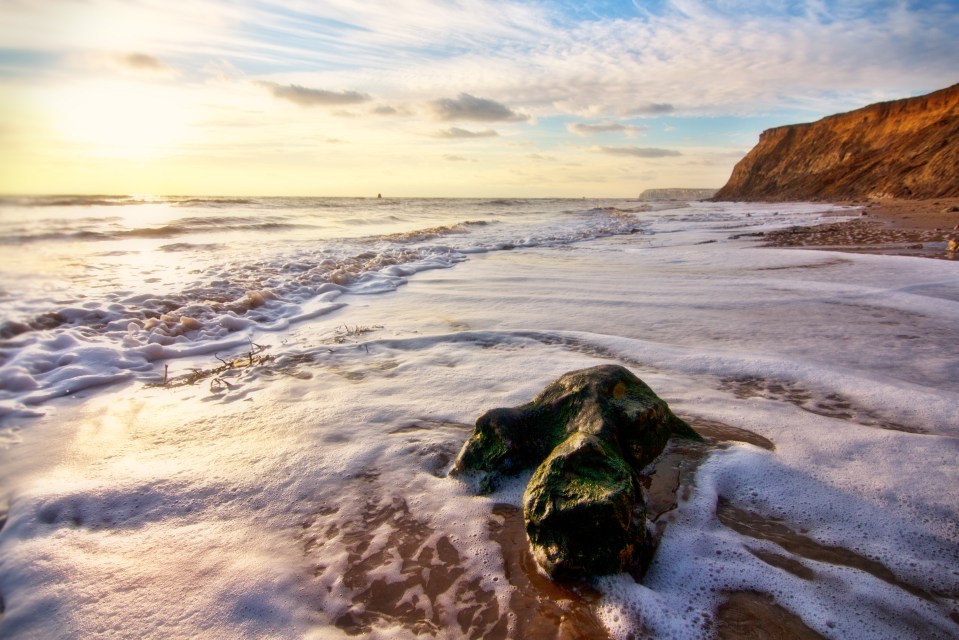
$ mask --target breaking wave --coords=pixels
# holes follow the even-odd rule
[[[15,258],[0,275],[0,282],[12,303],[0,320],[0,404],[12,410],[88,386],[153,374],[152,362],[214,351],[247,341],[253,332],[280,331],[300,321],[329,313],[343,305],[337,299],[344,293],[371,294],[393,291],[421,270],[450,268],[476,253],[532,247],[561,246],[597,237],[641,232],[641,221],[629,209],[618,206],[570,206],[570,201],[488,200],[398,200],[287,198],[265,199],[201,198],[136,198],[132,196],[57,197],[1,200],[5,216],[0,221],[0,241]],[[26,285],[37,270],[50,272],[47,296],[35,296]],[[98,207],[139,204],[123,215],[102,214]],[[197,215],[176,215],[184,207],[192,207]],[[37,206],[50,213],[37,216]]]

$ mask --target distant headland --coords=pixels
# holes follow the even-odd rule
[[[784,126],[767,130],[761,134],[758,144],[736,165],[727,184],[715,194],[715,199],[723,201],[875,200],[892,198],[909,200],[959,197],[959,88],[958,84],[923,96],[873,104],[850,112],[829,116],[812,123]]]

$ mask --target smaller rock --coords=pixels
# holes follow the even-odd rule
[[[634,472],[621,456],[595,435],[575,433],[553,451],[537,469],[530,481],[524,495],[524,510],[527,534],[536,563],[554,578],[615,573],[632,564],[645,539],[645,505],[637,497],[639,493]]]

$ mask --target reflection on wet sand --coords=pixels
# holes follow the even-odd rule
[[[603,596],[586,582],[560,583],[540,573],[531,555],[520,506],[502,503],[493,505],[488,522],[488,535],[501,554],[478,574],[467,543],[417,511],[407,497],[385,488],[376,471],[356,476],[352,493],[362,501],[355,510],[327,507],[303,521],[297,538],[317,583],[318,597],[339,599],[344,604],[332,623],[348,635],[357,636],[403,631],[418,635],[437,635],[455,630],[464,637],[546,639],[609,638],[595,611]],[[745,542],[744,548],[764,563],[804,580],[819,581],[822,563],[860,570],[948,611],[957,594],[930,593],[899,578],[880,561],[841,547],[823,545],[784,521],[750,511],[720,496],[715,516],[722,525],[758,543]],[[713,451],[744,443],[769,451],[777,449],[772,441],[754,432],[712,419],[683,416],[705,439],[705,443],[677,440],[640,476],[651,522],[653,553],[680,503],[689,498],[695,487],[697,470]],[[715,615],[713,628],[720,639],[792,638],[803,640],[823,637],[777,601],[774,594],[750,590],[727,592]],[[415,420],[391,432],[408,440],[421,460],[421,468],[436,476],[444,476],[467,424]],[[418,439],[442,429],[449,430],[451,438],[444,442],[422,442]],[[798,400],[809,402],[808,394],[792,390]],[[741,384],[741,390],[757,391],[756,384]],[[760,385],[763,391],[776,392],[774,385]],[[643,576],[638,570],[632,577],[641,583]],[[758,541],[775,543],[778,551]]]
[[[506,577],[513,589],[510,598],[510,610],[514,616],[515,632],[512,637],[534,640],[546,639],[569,640],[580,638],[601,639],[609,637],[590,607],[601,595],[584,584],[564,585],[556,582],[540,573],[531,554],[523,526],[522,509],[511,505],[499,504],[494,507],[491,525],[491,537],[502,549]]]
[[[821,544],[800,532],[794,531],[781,520],[758,514],[736,506],[721,496],[715,510],[721,523],[740,534],[756,539],[769,541],[778,545],[793,558],[748,547],[749,551],[765,562],[807,580],[817,580],[817,573],[801,561],[807,560],[861,570],[910,594],[935,605],[950,608],[955,606],[957,594],[932,594],[899,578],[880,561],[866,557],[846,548]],[[751,593],[736,593],[731,596],[720,610],[720,625],[730,624],[730,635],[720,637],[736,638],[785,637],[793,638],[820,637],[804,626],[800,619],[784,611],[767,595]],[[900,622],[915,630],[915,637],[954,637],[956,629],[931,628],[928,621],[903,619],[900,613]],[[765,629],[775,629],[780,625],[788,626],[789,632],[779,636],[741,635],[737,631],[753,625]],[[954,610],[949,617],[959,622]]]
[[[728,599],[720,607],[717,615],[718,623],[718,640],[820,640],[824,638],[804,624],[800,618],[777,604],[770,595],[753,592],[737,592],[729,595]]]

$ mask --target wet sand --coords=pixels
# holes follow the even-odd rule
[[[914,200],[886,199],[869,203],[854,202],[842,203],[854,206],[861,206],[868,216],[875,219],[892,228],[915,230],[939,230],[946,231],[953,230],[959,223],[959,198],[940,198],[928,200]]]
[[[504,576],[512,587],[507,610],[502,610],[493,593],[475,580],[465,580],[464,560],[446,536],[413,517],[405,501],[396,497],[379,501],[371,495],[361,523],[337,521],[334,508],[304,521],[299,538],[305,556],[312,559],[328,538],[344,535],[349,541],[349,561],[343,579],[363,594],[356,605],[334,622],[349,636],[370,634],[380,622],[389,621],[413,633],[441,633],[451,616],[464,636],[509,637],[510,619],[518,637],[547,640],[598,639],[610,637],[594,612],[601,595],[587,581],[562,583],[548,579],[536,568],[525,534],[521,508],[507,504],[495,505],[488,531],[503,553]],[[685,417],[706,440],[702,443],[673,438],[665,452],[642,476],[653,533],[653,550],[667,527],[679,502],[688,498],[696,482],[696,471],[712,452],[742,441],[772,452],[776,444],[752,431],[697,416]],[[738,533],[758,540],[771,541],[783,549],[783,554],[750,548],[751,552],[765,562],[809,581],[818,577],[802,560],[858,568],[932,602],[949,601],[953,594],[930,594],[897,578],[885,565],[843,548],[822,545],[773,518],[764,517],[720,498],[716,511],[719,522]],[[773,595],[754,591],[731,591],[709,624],[719,638],[792,638],[804,640],[822,638],[798,617],[780,606]],[[403,558],[398,576],[382,575],[392,548]],[[375,536],[385,525],[390,531],[388,544],[371,553]],[[454,451],[446,450],[437,457],[435,471],[441,474]],[[335,516],[327,528],[317,526],[326,515]],[[423,602],[412,603],[407,595],[413,590]],[[450,428],[465,432],[469,425],[448,424]],[[642,573],[639,568],[633,577],[641,581]],[[317,565],[316,572],[323,573],[327,567]],[[375,476],[359,480],[375,483]]]
[[[872,253],[890,255],[903,255],[954,260],[959,259],[959,252],[946,250],[950,238],[959,238],[959,198],[945,198],[932,200],[885,200],[873,202],[849,202],[837,203],[860,209],[860,217],[854,220],[803,227],[793,227],[764,234],[766,246],[820,248],[849,252]]]
[[[721,495],[715,509],[717,518],[726,527],[746,537],[777,544],[782,553],[746,546],[750,552],[765,563],[808,581],[822,579],[810,565],[845,566],[862,571],[937,606],[953,608],[958,594],[943,592],[931,593],[898,577],[878,558],[870,558],[844,547],[821,544],[802,532],[794,530],[775,517],[764,516],[734,504]],[[773,442],[753,432],[712,420],[686,415],[687,420],[707,441],[702,444],[673,440],[664,454],[643,479],[657,542],[670,521],[669,512],[677,507],[677,499],[687,496],[696,482],[696,470],[713,450],[726,448],[733,442],[744,442],[772,451],[776,448]],[[782,607],[773,595],[756,591],[731,591],[716,612],[715,630],[719,640],[766,640],[771,639],[816,640],[824,637],[805,624],[801,618]],[[917,637],[949,636],[954,629],[930,629],[923,620],[903,620],[914,629]],[[857,416],[834,414],[839,418],[855,423],[873,426],[859,421]],[[898,425],[878,425],[884,428],[898,429]],[[959,617],[953,612],[950,618],[959,624]],[[767,387],[779,386],[770,382]]]

